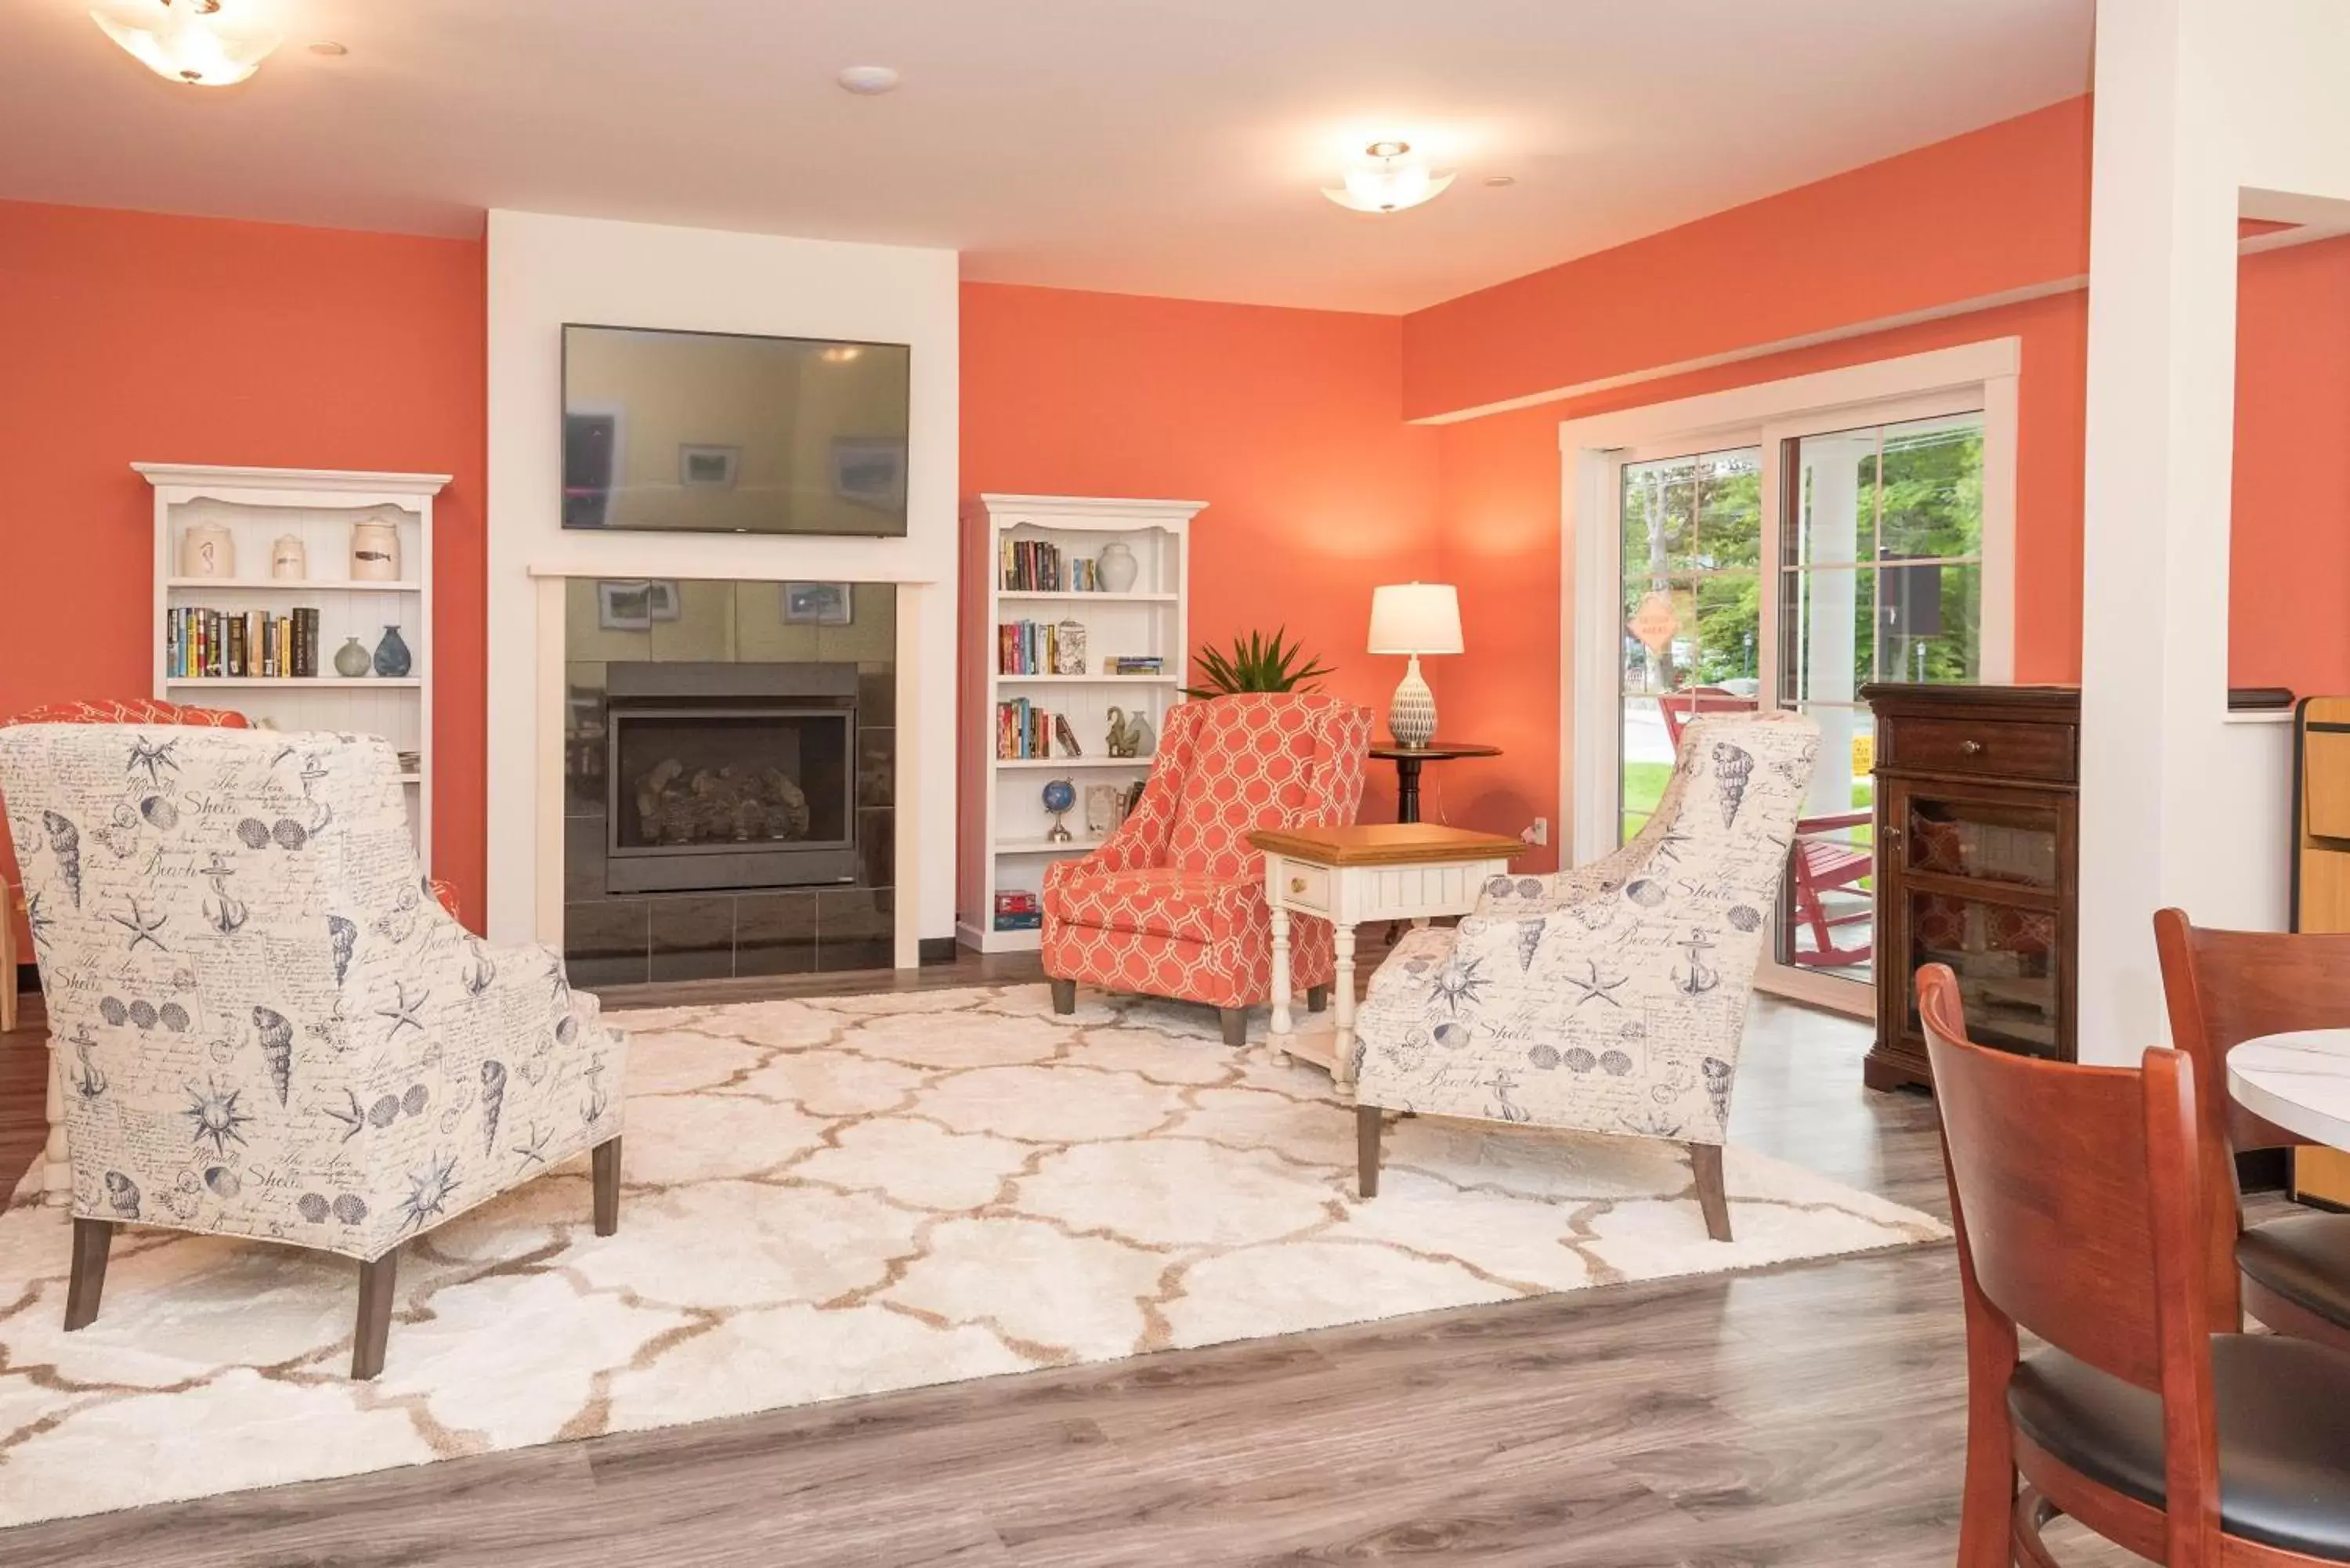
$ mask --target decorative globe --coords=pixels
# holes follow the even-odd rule
[[[1074,784],[1069,780],[1056,778],[1046,783],[1043,788],[1043,804],[1047,811],[1058,814],[1069,811],[1076,804]]]

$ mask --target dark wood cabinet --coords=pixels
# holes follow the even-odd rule
[[[1863,1072],[1871,1089],[1932,1085],[1913,992],[1916,969],[1933,961],[1948,964],[1958,977],[1970,1033],[1979,1043],[2070,1062],[2075,1056],[2079,706],[2077,688],[1877,684],[1861,689],[1875,715],[1875,884],[1877,1030]]]

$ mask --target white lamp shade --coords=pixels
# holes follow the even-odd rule
[[[1457,654],[1463,651],[1463,639],[1456,588],[1451,585],[1415,583],[1375,587],[1367,649],[1372,654]]]

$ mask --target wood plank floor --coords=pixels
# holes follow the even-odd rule
[[[1901,1568],[1952,1562],[1963,1435],[1963,1346],[1954,1251],[1946,1246],[1745,1275],[1616,1288],[611,1438],[0,1532],[0,1568],[168,1561],[174,1568],[637,1565],[1330,1563],[1389,1560],[1603,1568],[1824,1564]],[[1759,1005],[1741,1066],[1732,1140],[1947,1217],[1929,1102],[1859,1087],[1864,1025],[1768,1002]],[[39,1146],[37,1009],[30,1028],[0,1040],[0,1174],[11,1179]],[[764,982],[760,995],[1034,978],[1034,960],[966,960],[912,976]],[[2051,1534],[2069,1566],[2097,1568],[2137,1561],[2060,1527]],[[607,1004],[671,1000],[644,991]]]

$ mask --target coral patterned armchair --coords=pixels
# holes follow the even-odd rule
[[[1200,1002],[1220,1009],[1228,1043],[1244,1040],[1245,1008],[1270,1000],[1271,925],[1263,888],[1263,856],[1246,841],[1252,829],[1349,825],[1360,800],[1373,718],[1367,709],[1319,694],[1259,693],[1183,702],[1170,709],[1146,789],[1136,809],[1097,851],[1048,868],[1043,894],[1043,966],[1053,981],[1056,1011],[1073,1012],[1076,983]],[[1327,922],[1299,916],[1293,923],[1293,976],[1312,992],[1329,986],[1335,972],[1333,933]]]
[[[1721,1155],[1753,975],[1821,740],[1816,723],[1796,714],[1700,717],[1683,727],[1674,775],[1640,835],[1607,858],[1550,877],[1496,877],[1458,929],[1414,931],[1381,964],[1356,1021],[1363,1195],[1376,1192],[1380,1108],[1664,1139],[1687,1144],[1709,1234],[1731,1239]]]
[[[353,1376],[371,1376],[381,1366],[398,1249],[469,1208],[593,1148],[598,1233],[616,1225],[624,1039],[598,1023],[595,998],[572,992],[553,949],[489,947],[445,915],[423,885],[391,749],[376,737],[225,729],[48,724],[0,728],[0,786],[25,878],[54,1042],[69,1054],[70,1197],[76,1222],[66,1329],[95,1319],[111,1231],[123,1222],[261,1240],[340,1254],[362,1264]]]

